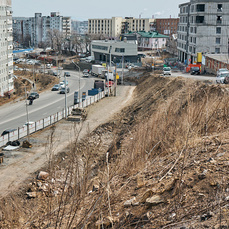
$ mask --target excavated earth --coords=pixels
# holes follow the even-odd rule
[[[188,79],[156,76],[151,73],[144,73],[133,80],[137,83],[132,103],[126,107],[113,119],[99,127],[83,139],[74,141],[62,152],[57,156],[50,156],[48,164],[31,176],[19,192],[12,194],[1,200],[0,221],[1,228],[128,228],[229,228],[229,128],[229,87],[225,85],[214,85]],[[43,177],[39,174],[41,170],[47,172]]]

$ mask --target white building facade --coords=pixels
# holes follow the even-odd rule
[[[11,0],[0,0],[0,96],[3,96],[5,92],[6,93],[11,91],[14,89],[13,80],[13,47],[12,26],[12,11]]]
[[[187,64],[197,62],[197,53],[209,53],[213,54],[222,53],[228,53],[229,45],[228,47],[229,41],[229,0],[190,0],[192,1],[179,5],[180,10],[179,19],[180,17],[178,28],[178,54],[179,60]]]
[[[143,18],[138,18],[128,17],[124,18],[120,17],[113,17],[110,19],[105,19],[107,18],[101,19],[89,19],[88,22],[88,33],[91,34],[98,35],[102,35],[115,38],[119,36],[120,34],[129,32],[148,31],[152,31],[153,26],[155,19]]]

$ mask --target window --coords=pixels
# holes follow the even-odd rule
[[[220,48],[215,48],[215,53],[219,54],[220,52]]]
[[[196,23],[204,23],[204,16],[196,16]]]
[[[222,12],[222,4],[218,4],[217,7],[217,12]]]
[[[216,44],[220,44],[220,38],[216,38]]]
[[[107,51],[108,49],[108,47],[104,46],[96,45],[92,45],[93,50],[94,49],[98,49]]]
[[[204,12],[205,10],[205,4],[198,4],[196,7],[196,11],[199,12]]]
[[[217,16],[217,23],[220,24],[222,23],[222,16]]]
[[[125,53],[125,48],[115,48],[115,52],[124,53]]]
[[[216,27],[216,34],[221,34],[221,27]]]

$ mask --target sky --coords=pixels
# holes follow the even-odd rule
[[[114,1],[104,0],[42,0],[12,0],[13,17],[34,17],[34,13],[42,13],[43,16],[49,16],[51,12],[60,12],[60,15],[65,16],[71,16],[73,19],[82,21],[91,18],[108,18],[121,16],[122,17],[132,17],[139,18],[140,14],[142,18],[152,18],[153,14],[155,18],[161,18],[174,17],[178,17],[179,8],[179,4],[189,2],[188,0],[122,0],[116,0]]]

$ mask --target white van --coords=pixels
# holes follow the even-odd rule
[[[163,70],[163,75],[171,75],[171,68],[169,67],[164,67]]]

